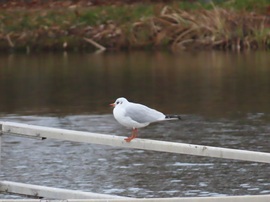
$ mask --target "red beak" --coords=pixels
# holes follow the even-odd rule
[[[115,104],[113,103],[111,103],[110,106],[115,107]]]

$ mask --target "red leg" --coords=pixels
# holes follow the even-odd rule
[[[138,133],[136,132],[138,132],[137,128],[136,128],[132,130],[132,133],[130,137],[126,138],[125,139],[126,142],[130,142],[132,139],[136,138]]]

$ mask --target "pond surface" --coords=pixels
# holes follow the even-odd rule
[[[0,55],[0,107],[1,121],[9,121],[61,128],[125,136],[129,135],[130,131],[119,125],[112,116],[112,109],[108,106],[117,98],[123,96],[134,102],[139,102],[169,114],[181,114],[183,120],[151,125],[139,131],[139,137],[151,139],[268,152],[270,152],[269,142],[270,138],[270,58],[268,52],[231,53],[227,52],[184,52],[176,54],[157,52],[134,52],[130,53],[78,54],[65,53],[18,55]],[[229,160],[138,150],[72,142],[51,140],[40,140],[4,135],[2,146],[0,178],[4,180],[70,189],[133,197],[179,197],[266,194],[270,194],[270,168],[268,164]],[[0,195],[0,198],[13,198],[18,196]]]

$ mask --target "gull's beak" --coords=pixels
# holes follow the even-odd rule
[[[115,103],[111,103],[110,105],[111,107],[115,107]]]

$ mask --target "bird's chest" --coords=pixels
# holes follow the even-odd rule
[[[136,127],[136,123],[129,117],[126,116],[126,111],[124,109],[120,108],[115,108],[113,111],[114,116],[117,121],[124,126],[129,127],[127,128],[131,128]]]
[[[121,108],[114,108],[113,113],[114,116],[117,121],[123,120],[125,117],[125,110]]]

